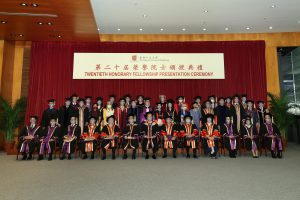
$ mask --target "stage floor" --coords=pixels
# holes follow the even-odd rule
[[[140,158],[134,160],[110,159],[103,161],[98,158],[94,160],[85,160],[77,159],[61,161],[57,159],[50,162],[46,160],[42,161],[16,161],[14,156],[8,156],[4,153],[0,153],[0,200],[14,199],[33,200],[37,199],[90,200],[98,199],[105,200],[141,199],[145,200],[152,199],[175,200],[179,199],[232,200],[244,199],[249,200],[300,200],[300,145],[289,144],[288,149],[282,160],[275,160],[270,157],[263,156],[257,160],[249,156],[232,159],[222,156],[216,160],[212,160],[206,157],[200,157],[196,159],[188,159],[180,156],[176,159],[169,158],[165,159],[160,158],[156,160]]]

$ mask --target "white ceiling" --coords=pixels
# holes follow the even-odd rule
[[[300,0],[91,0],[92,5],[97,24],[100,29],[100,34],[198,34],[221,33],[242,33],[275,32],[300,32]],[[274,9],[271,5],[275,5]]]

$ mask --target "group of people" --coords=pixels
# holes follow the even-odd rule
[[[165,95],[159,95],[159,100],[153,108],[150,98],[139,95],[134,99],[128,94],[116,101],[116,95],[110,95],[104,106],[102,97],[97,97],[96,102],[92,104],[92,97],[88,96],[83,99],[74,94],[70,97],[65,99],[65,105],[56,110],[54,99],[48,100],[48,107],[43,113],[40,125],[37,124],[38,116],[30,116],[30,123],[23,128],[19,135],[19,152],[23,154],[22,160],[31,160],[33,153],[37,148],[38,160],[43,160],[46,153],[51,161],[56,146],[61,150],[60,159],[71,159],[76,147],[82,152],[82,159],[86,159],[90,153],[90,158],[94,159],[97,148],[101,148],[102,154],[101,160],[105,160],[107,150],[112,149],[112,159],[116,159],[116,149],[123,149],[123,159],[128,159],[127,150],[132,149],[132,159],[136,159],[137,150],[141,144],[145,159],[149,159],[149,150],[153,159],[156,159],[158,148],[163,148],[163,158],[167,157],[168,148],[172,150],[172,157],[177,158],[177,148],[184,148],[186,152],[186,157],[190,158],[192,153],[193,158],[198,158],[197,151],[201,143],[205,154],[216,160],[219,147],[225,147],[228,151],[231,158],[236,158],[238,149],[242,147],[252,152],[253,158],[259,158],[259,148],[266,148],[270,150],[273,158],[282,158],[282,143],[279,129],[273,122],[271,114],[263,101],[254,102],[245,95],[222,98],[211,95],[203,104],[201,96],[196,96],[190,106],[186,101],[184,96],[178,96],[175,101],[171,99],[167,99]]]

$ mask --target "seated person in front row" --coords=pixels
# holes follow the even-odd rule
[[[38,160],[42,160],[44,155],[44,151],[46,150],[48,154],[48,160],[50,161],[52,160],[52,156],[55,146],[55,142],[57,142],[57,138],[59,138],[61,133],[60,127],[57,126],[57,118],[50,118],[50,125],[43,130],[41,135],[40,138],[38,146],[38,151],[39,153]]]
[[[97,143],[99,136],[100,130],[100,126],[98,126],[96,125],[97,119],[93,116],[89,118],[88,122],[89,122],[87,126],[84,127],[83,133],[80,137],[80,142],[81,150],[83,155],[82,159],[86,159],[87,157],[87,153],[90,152],[91,152],[91,159],[94,159],[94,155],[96,150]]]
[[[123,136],[122,149],[124,150],[123,159],[127,159],[127,149],[131,149],[133,150],[132,155],[132,159],[136,159],[136,150],[138,149],[139,145],[139,139],[140,129],[138,125],[134,122],[135,118],[135,115],[133,114],[129,114],[128,117],[128,121],[129,123],[124,127],[122,138]]]
[[[239,142],[237,141],[238,133],[237,129],[232,125],[231,118],[230,116],[226,116],[225,119],[225,123],[221,125],[220,131],[224,138],[224,141],[226,149],[230,152],[229,153],[230,158],[236,158],[237,151]]]
[[[152,158],[155,159],[156,159],[156,152],[158,149],[158,142],[157,137],[160,131],[160,129],[157,123],[153,121],[153,115],[151,111],[145,114],[146,121],[141,125],[141,134],[143,135],[142,144],[142,151],[146,153],[145,159],[149,159],[149,155],[148,150],[151,149],[152,149]]]
[[[38,117],[36,116],[30,116],[30,125],[24,127],[18,137],[18,141],[19,141],[18,145],[18,149],[21,154],[22,152],[23,157],[22,160],[30,160],[32,159],[32,155],[35,147],[36,138],[40,135],[40,131],[42,131],[42,128],[36,124]]]
[[[163,149],[164,155],[163,153],[163,158],[166,158],[167,156],[167,149],[172,149],[173,151],[173,158],[176,158],[177,142],[177,137],[179,130],[179,126],[172,122],[172,117],[168,115],[165,118],[166,123],[163,125],[162,126],[161,135],[162,133],[163,139]]]
[[[110,115],[106,120],[107,120],[107,123],[103,128],[101,132],[102,141],[101,144],[102,154],[102,158],[100,159],[105,160],[106,158],[106,149],[107,151],[110,147],[112,150],[112,159],[114,160],[116,159],[116,155],[115,154],[118,143],[118,138],[121,134],[121,132],[118,126],[115,124],[116,120],[114,115]]]
[[[220,137],[220,134],[217,125],[216,125],[213,123],[214,115],[210,114],[206,114],[206,124],[205,122],[201,129],[201,136],[204,140],[204,150],[205,154],[209,154],[212,159],[216,159],[217,158],[216,156],[218,149],[218,141]]]
[[[184,145],[186,149],[186,158],[190,158],[190,148],[192,148],[193,152],[193,157],[196,158],[197,158],[197,153],[198,143],[197,139],[199,136],[199,132],[195,124],[192,123],[193,117],[189,115],[185,115],[183,119],[183,124],[181,125],[180,132],[180,137],[183,137],[184,139]]]
[[[282,158],[282,144],[281,135],[279,130],[277,126],[273,123],[272,122],[272,116],[270,113],[266,113],[264,117],[265,117],[265,123],[261,125],[260,130],[260,135],[264,137],[265,137],[265,143],[264,143],[269,150],[271,151],[273,159],[274,158],[279,157],[277,158]]]
[[[60,159],[63,160],[66,158],[66,153],[68,156],[68,160],[72,159],[71,158],[71,154],[74,153],[75,147],[76,141],[77,143],[77,138],[79,138],[81,133],[81,128],[76,123],[76,117],[74,116],[73,115],[70,119],[70,125],[68,125],[64,131],[63,142],[61,151],[62,155]]]
[[[241,126],[241,128],[240,132],[244,140],[245,146],[245,147],[249,152],[251,149],[253,156],[253,158],[257,158],[259,157],[258,152],[259,136],[257,132],[257,128],[252,124],[252,120],[251,116],[246,116],[245,120],[245,124]]]

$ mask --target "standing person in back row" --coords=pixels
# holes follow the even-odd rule
[[[51,99],[49,100],[48,101],[48,108],[45,110],[44,111],[42,117],[41,124],[43,128],[47,127],[50,123],[50,119],[56,119],[56,124],[58,124],[59,112],[55,107],[55,99]]]

